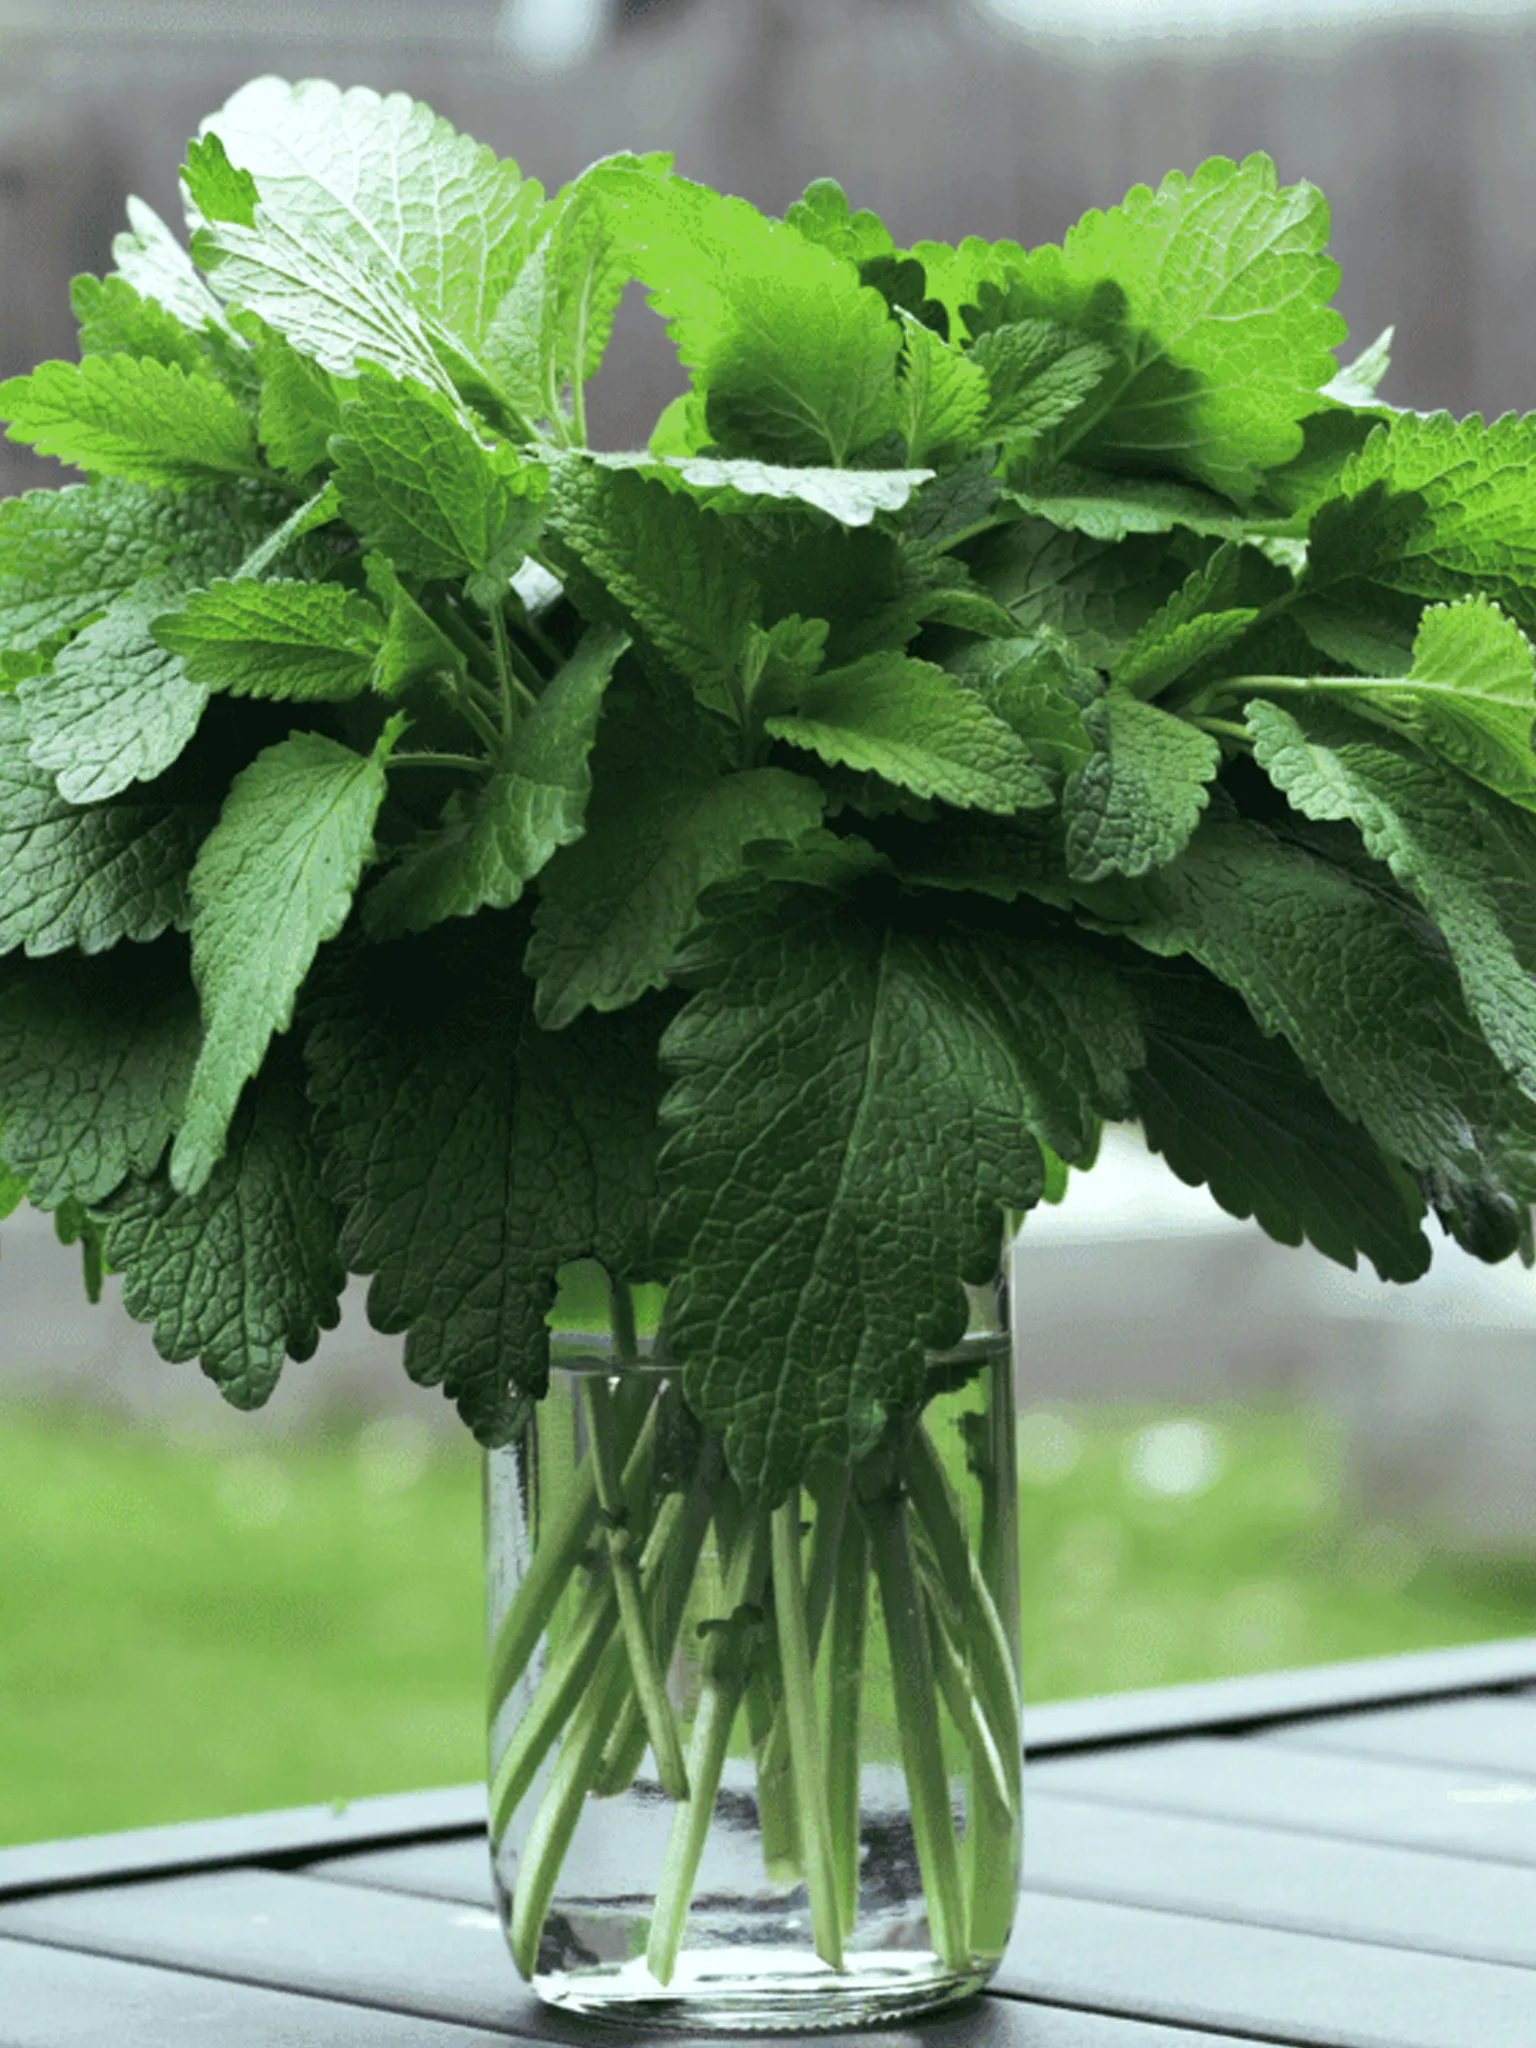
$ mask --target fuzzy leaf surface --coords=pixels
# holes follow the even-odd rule
[[[532,986],[516,967],[526,929],[502,919],[472,927],[456,925],[395,946],[363,949],[318,1005],[306,1049],[327,1176],[345,1216],[342,1246],[349,1268],[374,1276],[367,1307],[375,1329],[407,1334],[406,1369],[419,1384],[442,1386],[482,1443],[505,1443],[521,1425],[547,1381],[550,1308],[558,1266],[579,1257],[598,1256],[616,1275],[642,1277],[648,1252],[648,1208],[655,1177],[656,1020],[634,1008],[615,1018],[584,1017],[562,1034],[542,1032],[531,1018]]]
[[[757,456],[771,462],[841,465],[898,426],[896,368],[902,335],[880,294],[860,283],[857,267],[746,203],[681,179],[618,166],[590,174],[609,206],[632,273],[644,284],[707,401],[711,433],[725,455]]]
[[[874,773],[921,796],[1002,814],[1050,805],[1051,787],[1016,734],[962,681],[932,664],[894,653],[876,654],[810,679],[799,689],[795,713],[767,718],[766,731],[795,746],[813,751],[828,763]]]
[[[925,461],[930,450],[971,445],[988,411],[992,391],[981,363],[950,346],[912,315],[902,318],[905,338],[899,392],[899,428],[905,440],[907,466],[912,469]]]
[[[178,611],[161,615],[152,624],[158,643],[180,657],[192,682],[238,695],[300,700],[343,700],[364,691],[384,642],[384,620],[368,600],[337,585],[295,580],[223,580],[193,595]]]
[[[935,472],[928,468],[860,469],[778,465],[749,458],[727,459],[687,454],[661,455],[651,452],[629,454],[584,451],[580,462],[603,469],[635,472],[664,480],[680,480],[700,504],[719,511],[757,510],[752,501],[765,499],[810,506],[849,528],[868,526],[877,514],[901,511]]]
[[[1028,468],[1019,475],[1006,497],[1026,513],[1045,519],[1065,531],[1079,532],[1093,540],[1114,543],[1139,534],[1159,534],[1182,529],[1222,539],[1242,539],[1247,529],[1241,516],[1219,497],[1194,485],[1160,478],[1100,474],[1074,464],[1058,463]]]
[[[321,944],[341,930],[372,845],[373,824],[385,791],[385,763],[399,727],[393,720],[373,752],[365,757],[318,733],[299,731],[265,750],[235,778],[217,824],[203,844],[193,874],[192,958],[205,1024],[205,1036],[171,1162],[173,1184],[189,1194],[204,1185],[218,1160],[243,1086],[261,1067],[272,1036],[289,1028],[297,994]]]
[[[1512,870],[1511,847],[1459,778],[1422,759],[1405,746],[1326,710],[1304,714],[1303,723],[1275,704],[1256,699],[1245,711],[1258,762],[1295,808],[1317,821],[1348,819],[1357,826],[1369,854],[1386,865],[1433,919],[1452,953],[1466,1001],[1490,1046],[1528,1094],[1536,1095],[1536,953],[1523,960],[1503,925],[1500,897],[1514,883],[1533,879]]]
[[[153,1175],[179,1118],[198,1047],[201,1026],[182,944],[165,945],[119,948],[106,958],[53,960],[0,976],[0,1090],[6,1162],[25,1179],[33,1206],[50,1211],[67,1199],[94,1206],[132,1175]]]
[[[1252,1217],[1276,1241],[1297,1246],[1304,1240],[1351,1270],[1363,1251],[1384,1281],[1411,1282],[1430,1265],[1430,1248],[1419,1226],[1425,1205],[1410,1178],[1390,1166],[1360,1126],[1343,1118],[1282,1039],[1263,1036],[1236,995],[1190,964],[1170,961],[1127,971],[1146,1047],[1146,1064],[1131,1077],[1135,1104],[1149,1146],[1189,1185],[1206,1185],[1223,1208],[1238,1218]]]
[[[668,966],[695,919],[698,899],[703,889],[743,871],[745,849],[756,841],[794,841],[820,823],[823,801],[815,782],[774,767],[725,774],[697,731],[637,709],[625,715],[616,707],[607,716],[597,755],[597,792],[583,838],[557,855],[544,874],[525,968],[539,983],[536,1007],[540,1023],[553,1030],[563,1027],[583,1009],[620,1010],[648,989],[665,986]]]
[[[336,1327],[344,1271],[336,1253],[338,1214],[323,1190],[301,1078],[287,1060],[270,1062],[242,1102],[229,1132],[228,1149],[197,1193],[175,1193],[163,1169],[151,1178],[130,1180],[101,1206],[108,1261],[123,1277],[123,1304],[136,1320],[152,1325],[156,1350],[172,1364],[195,1359],[232,1406],[253,1410],[270,1398],[286,1355],[301,1361],[313,1355],[321,1330]]]
[[[212,375],[215,365],[205,340],[155,300],[141,296],[123,277],[80,275],[71,282],[71,302],[78,326],[78,344],[81,355],[125,355],[148,358],[193,375]]]
[[[1113,875],[1136,877],[1173,859],[1189,841],[1209,800],[1208,786],[1220,765],[1220,746],[1212,736],[1155,705],[1113,693],[1083,711],[1083,723],[1096,745],[1093,755],[1070,775],[1063,793],[1068,867],[1075,880],[1092,884]]]
[[[1102,381],[1116,361],[1111,348],[1053,320],[1032,319],[1006,324],[978,337],[967,359],[986,375],[989,396],[983,423],[985,433],[1009,443],[1031,441],[1068,418]]]
[[[923,1387],[923,1349],[956,1342],[966,1322],[958,1278],[981,1282],[997,1265],[1002,1205],[1029,1207],[1044,1188],[1044,1163],[1033,1135],[1061,1047],[1040,1054],[1028,953],[959,931],[939,940],[807,890],[763,893],[715,924],[690,954],[685,977],[699,986],[665,1037],[663,1061],[678,1077],[664,1104],[662,1237],[677,1266],[663,1334],[696,1414],[725,1433],[730,1469],[752,1498],[775,1501],[818,1454],[843,1462],[872,1447],[888,1414],[914,1409]]]
[[[198,844],[213,820],[212,807],[145,798],[79,808],[59,797],[50,778],[29,760],[26,720],[16,703],[0,699],[0,955],[19,948],[36,957],[71,949],[95,954],[123,939],[142,943],[189,919],[188,881]]]
[[[79,365],[56,360],[0,385],[0,417],[10,422],[7,437],[90,472],[154,484],[178,484],[220,474],[251,475],[256,469],[255,441],[249,418],[236,397],[216,380],[151,358],[115,354],[87,356]]]
[[[389,871],[371,892],[364,910],[365,925],[374,939],[397,937],[483,908],[508,909],[558,848],[580,838],[592,784],[589,762],[607,683],[628,638],[611,628],[593,628],[516,728],[510,749],[463,807],[463,815]]]
[[[130,226],[115,237],[111,248],[118,275],[143,298],[156,301],[194,333],[209,327],[217,329],[225,327],[225,311],[196,269],[189,254],[154,210],[137,197],[128,197],[126,210]]]

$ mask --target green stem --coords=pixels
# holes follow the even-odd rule
[[[1019,1504],[1012,1350],[993,1360],[985,1376],[986,1401],[985,1453],[976,1475],[981,1490],[982,1514],[979,1561],[982,1579],[991,1592],[1009,1654],[1009,1669],[1016,1679],[1021,1606]],[[1004,1760],[1007,1773],[1001,1802],[984,1772],[974,1771],[966,1841],[966,1869],[972,1949],[981,1956],[999,1957],[1006,1946],[1016,1908],[1022,1815],[1022,1726]]]
[[[491,763],[484,758],[440,751],[407,752],[398,750],[390,756],[389,768],[418,767],[456,769],[484,775],[491,772]]]
[[[802,1874],[802,1853],[793,1806],[787,1706],[782,1689],[770,1728],[758,1751],[759,1801],[765,1863],[771,1875],[781,1880]],[[818,1653],[836,1582],[844,1532],[849,1520],[849,1484],[844,1480],[816,1488],[817,1514],[812,1538],[810,1567],[806,1577],[805,1615],[808,1640],[813,1663]]]
[[[801,1502],[798,1484],[772,1515],[773,1596],[789,1738],[799,1836],[805,1862],[814,1944],[817,1954],[835,1971],[843,1968],[842,1943],[817,1716],[813,1667],[808,1634],[805,1593],[801,1570]]]
[[[948,1606],[942,1587],[930,1579],[918,1562],[918,1576],[924,1595],[930,1653],[935,1679],[951,1720],[969,1752],[976,1782],[1006,1809],[1011,1794],[1006,1767],[975,1689],[965,1641]]]
[[[934,1949],[945,1966],[958,1972],[971,1967],[958,1853],[923,1603],[912,1551],[905,1499],[897,1492],[859,1503],[870,1538],[880,1591],[893,1680],[895,1710]]]
[[[652,1621],[643,1600],[635,1546],[622,1484],[617,1423],[609,1391],[598,1375],[592,1375],[586,1382],[587,1408],[600,1512],[634,1687],[656,1760],[660,1785],[671,1799],[687,1798],[687,1780],[680,1740],[657,1653]]]
[[[1015,1653],[967,1537],[961,1513],[928,1433],[920,1426],[912,1432],[902,1462],[902,1475],[924,1535],[932,1548],[944,1589],[961,1627],[977,1689],[998,1752],[1006,1760],[1022,1757],[1022,1718]]]
[[[775,1639],[770,1635],[761,1647],[746,1695],[748,1725],[756,1762],[760,1843],[765,1872],[772,1884],[792,1886],[804,1880],[787,1735],[783,1720],[783,1677]],[[775,1731],[783,1731],[783,1740],[773,1746]]]
[[[1206,715],[1196,715],[1189,722],[1218,738],[1224,738],[1249,748],[1253,745],[1252,736],[1245,724]]]
[[[726,1611],[706,1633],[700,1696],[687,1759],[690,1795],[674,1812],[651,1924],[646,1961],[652,1974],[663,1986],[671,1981],[715,1803],[732,1727],[747,1685],[752,1659],[752,1644],[761,1627],[761,1611],[756,1606],[767,1561],[767,1525],[763,1515],[749,1512],[736,1528],[729,1548],[722,1605]]]
[[[580,1702],[587,1697],[600,1661],[611,1644],[618,1613],[613,1581],[607,1575],[594,1583],[575,1621],[563,1637],[528,1708],[520,1718],[501,1757],[491,1783],[489,1829],[492,1846],[498,1846],[511,1818],[528,1792],[547,1753],[568,1726]]]
[[[846,1516],[839,1552],[831,1625],[827,1755],[828,1810],[840,1923],[845,1936],[852,1934],[857,1918],[860,1873],[859,1832],[861,1801],[859,1739],[868,1608],[869,1560],[864,1525],[855,1513]]]

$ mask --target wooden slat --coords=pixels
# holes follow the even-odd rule
[[[1130,1907],[1036,1894],[1028,1903],[995,1984],[999,1989],[1160,2020],[1253,2034],[1317,2048],[1529,2048],[1536,2039],[1536,1972]]]
[[[1257,1740],[1491,1771],[1536,1781],[1536,1701],[1528,1697],[1503,1698],[1490,1696],[1335,1716],[1265,1731]]]
[[[1134,1809],[1028,1790],[1026,1783],[1026,1892],[1047,1891],[1536,1968],[1536,1869]],[[1019,1911],[1027,1928],[1032,1909],[1027,1896]]]
[[[268,1985],[344,2002],[366,2000],[397,2012],[492,2029],[508,2037],[570,2044],[570,2048],[613,2048],[613,2030],[569,2020],[539,2004],[515,1975],[494,1916],[473,1908],[252,1870],[160,1881],[25,1900],[0,1909],[0,1932],[180,1970]],[[1230,2048],[1220,2036],[1167,2035],[1163,2029],[985,1998],[923,2025],[923,2040],[934,2048],[1221,2048]],[[869,2048],[912,2048],[911,2031],[860,2033]],[[803,2038],[756,2035],[763,2048],[803,2048]],[[217,2029],[209,2029],[208,2043],[228,2048]],[[631,2033],[632,2042],[673,2037]],[[119,2036],[112,2048],[141,2048]],[[142,2048],[161,2048],[148,2034]]]
[[[101,1835],[69,1838],[0,1849],[0,1901],[69,1886],[113,1881],[121,1877],[215,1868],[409,1839],[418,1841],[484,1830],[488,1802],[483,1784],[356,1800],[341,1807],[311,1806]]]
[[[0,2039],[6,2048],[487,2048],[497,2035],[283,1992],[0,1937]]]
[[[1358,1706],[1409,1702],[1502,1687],[1536,1688],[1536,1636],[1450,1649],[1412,1653],[1045,1704],[1026,1709],[1026,1742],[1032,1753],[1045,1754],[1185,1733],[1256,1728],[1303,1715],[1331,1714]]]
[[[1093,1753],[1035,1765],[1034,1781],[1039,1789],[1137,1807],[1239,1821],[1298,1833],[1442,1851],[1457,1855],[1536,1866],[1536,1803],[1494,1774],[1396,1763],[1235,1739],[1190,1738],[1147,1747]]]

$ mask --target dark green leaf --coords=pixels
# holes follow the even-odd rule
[[[1094,754],[1070,775],[1063,793],[1068,868],[1076,881],[1093,884],[1113,875],[1135,878],[1173,859],[1188,842],[1210,797],[1208,788],[1221,762],[1220,746],[1212,736],[1157,706],[1112,693],[1085,709],[1082,722],[1095,743]]]

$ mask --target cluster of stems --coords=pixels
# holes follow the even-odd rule
[[[937,1448],[921,1419],[894,1428],[862,1465],[819,1474],[772,1509],[745,1502],[726,1471],[718,1440],[705,1435],[685,1476],[657,1454],[666,1403],[677,1394],[653,1372],[582,1375],[586,1451],[539,1530],[536,1549],[496,1632],[491,1655],[490,1709],[493,1726],[572,1585],[577,1586],[490,1786],[493,1848],[555,1753],[521,1843],[511,1910],[511,1947],[520,1972],[531,1980],[562,1864],[587,1801],[627,1791],[650,1752],[656,1781],[675,1803],[646,1955],[659,1985],[672,1981],[732,1735],[743,1718],[754,1761],[765,1875],[779,1885],[805,1884],[815,1952],[839,1971],[860,1910],[860,1743],[874,1583],[889,1659],[894,1709],[933,1947],[946,1968],[963,1974],[1001,1954],[1013,1916],[1020,1804],[1021,1726],[1017,1673],[1018,1567],[1010,1376],[995,1365],[985,1372],[986,1410],[968,1417],[968,1457],[981,1482],[984,1518],[975,1546]],[[666,1681],[687,1615],[696,1634],[696,1702],[686,1740]],[[694,1586],[712,1529],[720,1584],[714,1611],[699,1620]],[[966,1787],[963,1840],[945,1752],[945,1724],[958,1736]]]

